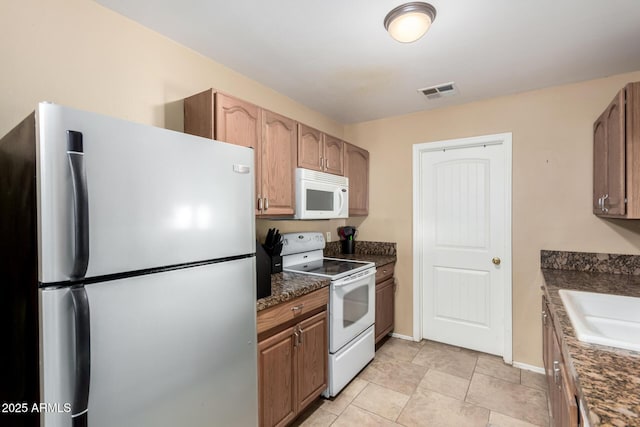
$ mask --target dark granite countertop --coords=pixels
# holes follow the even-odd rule
[[[542,269],[545,284],[543,288],[549,302],[556,330],[562,332],[561,341],[562,352],[577,389],[580,398],[592,426],[640,426],[640,352],[581,342],[576,337],[574,330],[558,293],[559,289],[568,289],[640,297],[640,276],[635,275],[563,270]]]
[[[256,302],[258,312],[262,310],[304,295],[329,285],[331,281],[327,278],[288,272],[282,272],[271,276],[272,295],[268,297],[260,299]],[[340,242],[328,242],[324,252],[325,257],[348,259],[373,262],[379,267],[396,261],[396,247],[395,243],[380,242],[364,242],[358,241],[356,248],[357,254],[345,255],[340,253]]]
[[[330,285],[330,280],[326,278],[289,272],[284,272],[271,275],[271,288],[272,292],[270,296],[257,300],[257,312],[262,310],[307,294],[324,287]]]
[[[396,244],[391,242],[356,241],[355,250],[355,254],[342,254],[341,245],[341,241],[333,241],[326,244],[324,251],[324,257],[347,259],[359,261],[365,261],[374,262],[377,268],[390,263],[396,262],[397,258],[396,253]]]

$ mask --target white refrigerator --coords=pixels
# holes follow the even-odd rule
[[[0,307],[3,339],[12,351],[4,352],[1,402],[17,402],[0,420],[1,425],[87,426],[257,426],[257,385],[254,184],[254,154],[250,149],[42,102],[32,114],[0,140]]]

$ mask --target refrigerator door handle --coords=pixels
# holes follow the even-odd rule
[[[88,267],[89,257],[89,220],[88,197],[86,175],[84,162],[83,141],[83,134],[77,131],[67,130],[67,155],[70,166],[73,190],[74,232],[74,239],[73,270],[70,276],[71,280],[76,280],[84,278]]]
[[[86,427],[88,420],[88,407],[91,365],[90,342],[90,321],[89,302],[84,285],[70,288],[73,304],[75,332],[75,379],[73,400],[71,409],[72,427]]]

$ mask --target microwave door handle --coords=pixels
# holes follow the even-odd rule
[[[338,212],[342,212],[342,208],[343,210],[345,200],[344,199],[344,195],[341,188],[338,190],[339,200],[340,204],[339,205]]]

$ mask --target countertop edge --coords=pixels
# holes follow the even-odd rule
[[[256,300],[256,311],[260,312],[264,310],[308,294],[316,290],[329,286],[331,282],[330,279],[321,277],[288,272],[271,274],[271,284],[272,292],[271,296]]]

